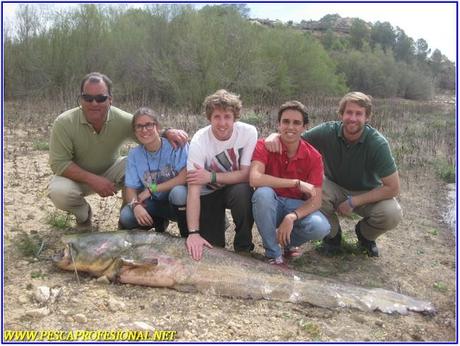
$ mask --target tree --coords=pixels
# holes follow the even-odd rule
[[[428,44],[425,40],[421,38],[422,39],[418,39],[415,44],[415,51],[416,57],[419,63],[422,63],[426,61],[427,57],[431,51],[431,49],[429,49]]]
[[[363,48],[364,44],[369,42],[370,34],[370,30],[368,24],[364,21],[357,18],[353,20],[350,30],[350,40],[351,46],[355,49],[361,50]]]
[[[397,27],[396,32],[396,39],[394,47],[394,52],[396,60],[407,62],[405,63],[411,64],[414,59],[415,54],[415,50],[414,43],[413,39],[406,35],[404,31],[401,28]]]
[[[394,47],[396,35],[392,26],[389,22],[381,22],[377,21],[372,27],[370,35],[371,46],[374,47],[379,44],[385,53],[386,52]]]

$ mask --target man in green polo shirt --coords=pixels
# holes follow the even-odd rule
[[[325,179],[323,185],[323,194],[321,211],[325,214],[331,225],[330,235],[323,240],[323,249],[329,253],[339,251],[341,244],[341,230],[338,215],[350,216],[353,212],[363,217],[355,226],[355,231],[360,245],[372,258],[380,255],[375,241],[381,234],[396,227],[402,218],[401,208],[395,198],[399,194],[400,186],[398,171],[386,138],[368,124],[372,111],[372,101],[370,97],[360,92],[351,92],[344,96],[340,102],[338,110],[340,121],[327,122],[317,126],[305,132],[302,137],[315,147],[323,156],[325,171]],[[277,151],[278,147],[275,140],[267,145],[267,149]]]
[[[102,197],[112,196],[124,185],[125,165],[125,157],[120,157],[120,148],[127,139],[135,139],[131,125],[132,115],[122,110],[112,106],[112,82],[106,75],[94,72],[84,76],[80,86],[79,107],[68,110],[57,117],[52,128],[50,140],[49,162],[54,175],[48,187],[48,195],[57,208],[71,213],[76,216],[77,230],[91,230],[92,210],[84,197],[95,192]],[[170,130],[167,134],[168,140],[183,144],[187,139],[186,133],[179,130]]]

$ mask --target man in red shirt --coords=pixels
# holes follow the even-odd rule
[[[283,104],[278,111],[278,129],[283,150],[282,154],[269,152],[265,148],[264,139],[259,140],[253,154],[249,177],[251,186],[257,188],[252,198],[254,220],[261,235],[269,264],[285,265],[285,259],[301,255],[298,247],[309,240],[322,240],[330,231],[330,224],[319,210],[321,205],[323,174],[323,166],[321,154],[309,144],[301,139],[301,135],[306,129],[308,125],[308,116],[305,105],[297,101],[290,101]]]

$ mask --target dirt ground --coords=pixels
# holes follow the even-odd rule
[[[455,238],[452,231],[441,219],[446,203],[447,190],[444,183],[428,173],[401,173],[402,179],[400,202],[404,212],[404,220],[397,228],[378,239],[380,258],[370,258],[352,251],[331,258],[318,253],[312,244],[306,245],[304,256],[293,266],[298,270],[368,287],[381,287],[433,302],[438,312],[433,316],[411,313],[404,316],[344,309],[332,310],[297,304],[216,297],[210,294],[182,293],[171,290],[116,284],[109,284],[81,274],[78,283],[74,273],[61,271],[54,266],[51,257],[58,249],[61,235],[72,231],[49,224],[51,219],[56,220],[66,214],[58,214],[46,194],[46,186],[51,176],[47,151],[41,151],[28,132],[19,128],[4,130],[4,167],[3,171],[4,223],[3,234],[4,254],[4,330],[108,330],[149,329],[177,331],[176,341],[442,341],[454,341],[456,337],[456,277]],[[119,196],[103,199],[92,195],[89,200],[93,208],[96,223],[101,230],[115,230],[121,200]],[[23,238],[43,240],[43,246],[37,258],[25,254]],[[345,220],[343,227],[347,241],[350,245],[356,242],[352,221]],[[254,227],[256,253],[264,254],[260,238]],[[51,298],[38,295],[40,285],[51,289]],[[227,231],[230,243],[234,232],[231,228]],[[170,224],[169,231],[177,234],[175,226]]]

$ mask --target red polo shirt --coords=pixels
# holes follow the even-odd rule
[[[322,187],[323,177],[323,167],[322,156],[315,148],[305,141],[301,140],[296,154],[293,158],[289,159],[287,155],[286,147],[282,144],[283,150],[283,154],[268,152],[265,147],[264,139],[259,139],[253,154],[252,161],[257,161],[262,162],[265,166],[265,174],[277,177],[291,179],[299,179],[309,183],[317,187]],[[306,199],[303,193],[295,187],[293,188],[276,188],[275,190],[278,196],[296,199]]]

